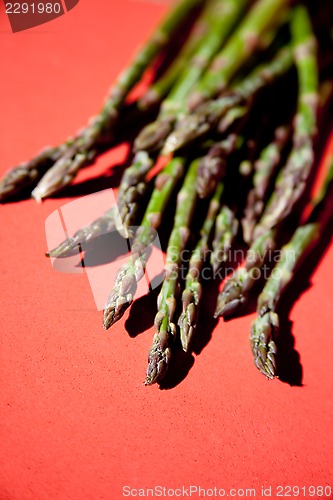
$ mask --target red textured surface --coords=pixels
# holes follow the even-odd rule
[[[0,350],[0,500],[89,499],[121,499],[124,485],[142,489],[159,485],[169,488],[194,485],[204,488],[257,488],[257,498],[261,498],[261,487],[282,485],[301,486],[333,484],[332,399],[333,247],[328,247],[311,277],[309,287],[304,287],[303,271],[298,290],[302,292],[290,312],[291,329],[303,371],[303,387],[294,387],[281,381],[268,381],[254,369],[248,339],[251,316],[219,324],[200,354],[189,360],[189,373],[183,368],[182,380],[171,380],[169,390],[142,386],[153,328],[131,339],[125,329],[127,316],[106,334],[101,327],[101,313],[97,311],[86,276],[82,274],[63,274],[55,272],[43,254],[46,249],[44,225],[46,217],[79,192],[72,188],[67,197],[48,200],[39,207],[32,199],[0,206],[1,247]],[[81,1],[72,11],[49,24],[13,35],[3,10],[0,16],[1,59],[0,128],[1,171],[32,155],[45,144],[55,144],[84,124],[89,116],[98,110],[110,83],[129,60],[136,47],[145,39],[164,11],[166,5],[136,0],[100,0],[96,2]],[[77,184],[121,162],[125,154],[123,147],[100,158],[96,165],[79,174]],[[136,307],[137,316],[131,319],[139,330],[143,312]]]

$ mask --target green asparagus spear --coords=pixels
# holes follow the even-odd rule
[[[209,205],[206,217],[200,232],[200,238],[191,256],[184,290],[182,294],[182,312],[178,321],[180,329],[180,337],[183,350],[187,353],[197,326],[199,312],[199,308],[202,296],[201,272],[209,249],[209,241],[214,225],[216,216],[220,207],[220,202],[224,188],[224,183],[221,181],[218,185]]]
[[[302,226],[297,229],[289,243],[282,248],[280,259],[266,283],[265,287],[259,297],[257,309],[258,317],[252,325],[250,338],[255,364],[260,371],[269,378],[273,378],[276,374],[276,357],[277,353],[276,340],[279,329],[279,317],[276,312],[276,308],[282,292],[292,280],[294,271],[299,261],[310,245],[318,236],[319,224],[311,223]]]
[[[202,75],[205,69],[216,52],[227,38],[243,11],[248,0],[225,0],[222,2],[218,2],[211,20],[210,30],[203,39],[199,47],[181,73],[176,83],[167,98],[163,101],[160,113],[156,121],[146,126],[136,139],[135,144],[136,151],[142,150],[149,151],[155,151],[160,149],[163,145],[166,138],[171,132],[178,117],[185,113],[186,109],[186,100],[189,92]]]
[[[192,188],[196,181],[199,160],[194,160],[191,164],[186,175],[183,185],[177,196],[177,204],[174,225],[170,237],[166,254],[165,273],[164,279],[158,299],[158,311],[154,323],[156,333],[155,333],[152,345],[149,352],[147,373],[146,374],[145,385],[150,385],[159,381],[164,377],[168,367],[171,355],[171,346],[176,334],[176,326],[173,321],[176,307],[176,298],[179,285],[179,279],[180,267],[182,263],[182,253],[186,246],[190,233],[190,228],[198,193]]]
[[[217,95],[226,89],[231,79],[253,53],[260,48],[262,35],[267,31],[271,31],[273,26],[277,26],[285,15],[285,8],[289,5],[289,0],[257,0],[257,1],[218,55],[214,60],[212,65],[191,95],[189,102],[190,109],[193,110],[205,101]]]
[[[174,131],[170,134],[166,140],[162,150],[162,154],[168,155],[198,138],[215,129],[218,124],[230,109],[247,103],[263,88],[279,78],[287,72],[291,67],[293,62],[291,49],[287,47],[279,51],[272,61],[264,64],[257,68],[247,77],[236,85],[231,88],[230,93],[217,99],[208,101],[197,108],[194,113],[186,115],[177,125]]]
[[[148,41],[135,57],[131,65],[121,73],[111,91],[100,113],[91,119],[86,128],[78,134],[74,142],[65,148],[65,152],[42,178],[32,193],[33,197],[38,201],[57,192],[72,182],[80,168],[88,162],[92,161],[98,152],[96,147],[106,136],[111,137],[120,112],[128,94],[141,78],[145,70],[167,44],[186,17],[204,1],[202,0],[179,0]]]
[[[154,239],[155,233],[161,222],[165,208],[176,185],[183,174],[184,162],[184,158],[178,157],[170,161],[163,171],[157,176],[154,189],[140,227],[136,233],[132,247],[132,255],[130,259],[119,271],[116,278],[114,287],[107,301],[104,312],[104,329],[108,329],[117,321],[121,318],[126,310],[131,304],[137,288],[137,282],[144,274],[145,265],[149,255],[149,246]]]
[[[273,176],[277,168],[281,162],[281,157],[284,149],[289,139],[289,126],[280,126],[275,130],[274,139],[269,145],[264,148],[260,155],[258,160],[255,161],[254,166],[253,186],[248,194],[246,207],[244,211],[244,216],[242,220],[243,236],[245,242],[249,244],[252,242],[252,237],[255,225],[264,211],[264,206],[266,199],[266,194],[269,188]]]
[[[298,100],[298,106],[295,121],[293,139],[293,147],[286,164],[281,171],[276,182],[274,191],[259,222],[254,231],[254,237],[259,235],[276,226],[290,214],[293,208],[304,192],[314,161],[314,138],[316,134],[317,126],[318,92],[318,71],[316,53],[316,41],[314,37],[308,12],[304,6],[297,6],[293,11],[291,19],[291,28],[293,41],[295,62],[298,74],[299,93]]]
[[[215,317],[222,316],[227,316],[235,313],[238,308],[246,302],[250,291],[261,274],[261,270],[266,258],[267,254],[275,248],[275,234],[273,230],[268,232],[257,238],[247,252],[245,262],[243,266],[238,268],[226,282],[218,297],[215,315]]]

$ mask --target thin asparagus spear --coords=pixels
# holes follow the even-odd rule
[[[292,150],[286,164],[280,172],[276,182],[274,191],[259,222],[254,231],[254,238],[276,226],[289,215],[304,192],[314,161],[314,139],[317,129],[318,94],[318,71],[316,53],[316,43],[307,9],[301,6],[296,6],[292,14],[291,21],[291,27],[294,50],[294,55],[298,76],[299,87],[298,106],[295,120]]]
[[[273,26],[277,26],[285,16],[285,10],[289,3],[289,0],[258,0],[256,2],[215,59],[212,65],[191,95],[189,102],[189,106],[191,110],[195,109],[199,105],[225,90],[231,79],[253,53],[260,48],[261,38],[264,33],[271,30]]]
[[[190,233],[190,227],[193,216],[197,198],[197,194],[193,187],[196,181],[199,160],[194,160],[191,164],[186,175],[183,185],[177,197],[177,202],[174,225],[170,237],[166,254],[165,273],[164,279],[158,299],[158,311],[155,317],[154,325],[156,332],[149,352],[147,373],[146,374],[145,385],[150,385],[159,381],[164,377],[168,367],[171,355],[171,346],[176,334],[176,326],[173,321],[176,307],[176,298],[178,290],[180,269],[182,262],[182,253],[186,246]]]
[[[100,113],[91,119],[86,128],[82,130],[73,144],[67,148],[65,153],[43,177],[33,191],[32,196],[38,201],[60,190],[72,182],[81,167],[94,159],[97,153],[96,145],[102,140],[105,135],[110,136],[119,117],[119,113],[128,94],[140,79],[148,66],[168,43],[185,18],[196,8],[203,3],[203,0],[179,0],[148,41],[135,57],[131,65],[121,73],[111,91]]]
[[[290,130],[288,126],[280,126],[275,131],[274,138],[272,142],[262,150],[258,160],[255,161],[254,166],[253,186],[248,195],[246,207],[244,211],[244,216],[242,220],[243,236],[245,242],[249,244],[252,242],[252,237],[254,228],[264,210],[266,195],[275,172],[281,161],[283,151],[289,139],[289,132]]]
[[[323,214],[327,203],[330,199],[330,190],[332,186],[333,178],[333,161],[329,168],[319,193],[312,203],[312,210],[307,220],[307,223],[297,228],[289,243],[282,248],[280,259],[273,270],[263,290],[258,299],[257,310],[258,317],[254,320],[251,329],[250,340],[255,364],[260,371],[269,378],[274,378],[276,375],[276,357],[278,353],[276,342],[279,332],[279,316],[276,311],[282,294],[294,278],[295,270],[299,265],[310,245],[316,241],[325,225],[325,218],[321,217]]]
[[[287,72],[291,67],[293,62],[291,49],[287,47],[280,50],[270,62],[264,64],[257,68],[247,77],[236,85],[232,87],[228,95],[224,95],[220,98],[208,101],[197,108],[194,113],[186,115],[177,125],[176,129],[168,136],[161,153],[166,155],[170,154],[200,137],[215,129],[218,124],[230,109],[247,103],[263,88],[279,78]]]
[[[280,260],[275,267],[262,292],[259,297],[257,309],[258,317],[252,324],[250,337],[253,355],[255,364],[260,371],[269,378],[273,378],[276,374],[276,357],[277,353],[276,340],[279,329],[279,317],[276,311],[276,307],[282,292],[292,280],[296,266],[310,245],[317,237],[319,233],[319,224],[311,223],[302,226],[297,229],[289,243],[282,248]]]
[[[117,321],[122,317],[126,310],[131,304],[137,288],[137,281],[143,277],[146,261],[149,255],[149,246],[152,242],[154,238],[156,230],[160,225],[164,211],[175,187],[182,176],[185,162],[183,158],[178,157],[171,160],[165,168],[157,177],[155,183],[155,187],[144,215],[142,223],[135,236],[132,248],[132,255],[128,262],[119,270],[116,278],[114,287],[107,301],[104,312],[104,329],[108,329]]]
[[[218,185],[209,205],[206,217],[200,232],[200,238],[191,256],[184,290],[182,294],[182,312],[178,321],[180,329],[180,337],[183,350],[187,353],[197,326],[199,311],[199,306],[201,301],[202,295],[201,273],[209,248],[209,241],[214,225],[216,216],[220,207],[220,200],[222,196],[225,184],[221,181]]]
[[[211,20],[211,26],[209,31],[202,41],[198,49],[182,71],[175,85],[168,96],[163,102],[160,113],[156,121],[146,126],[139,135],[135,142],[135,147],[136,151],[142,150],[149,151],[155,151],[160,149],[163,145],[166,138],[170,133],[178,117],[186,112],[186,100],[189,92],[202,75],[212,58],[227,38],[243,11],[248,0],[225,0],[222,2],[218,2]]]
[[[218,297],[216,309],[215,313],[215,317],[222,316],[227,316],[235,313],[239,306],[244,305],[247,300],[250,291],[261,274],[261,270],[266,258],[267,254],[275,248],[275,235],[274,231],[269,231],[257,238],[247,252],[244,265],[236,270],[226,282]]]
[[[229,253],[232,245],[237,235],[239,227],[239,223],[233,210],[231,210],[227,205],[223,205],[216,219],[215,230],[212,245],[212,250],[210,258],[210,262],[212,266],[214,275],[216,275],[222,264],[226,262],[229,258]]]

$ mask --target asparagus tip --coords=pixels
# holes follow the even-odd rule
[[[254,363],[261,373],[265,375],[268,379],[272,379],[276,377],[276,361],[277,347],[274,339],[276,338],[279,327],[279,317],[274,311],[269,311],[258,317],[253,323],[251,329],[251,335],[250,337],[252,350],[254,357]]]

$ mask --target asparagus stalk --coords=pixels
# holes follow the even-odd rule
[[[220,207],[220,200],[222,196],[225,184],[221,181],[218,185],[209,205],[206,217],[200,232],[200,238],[191,256],[184,290],[182,294],[182,312],[178,321],[180,329],[180,337],[183,350],[187,353],[197,326],[199,312],[199,308],[202,297],[202,293],[201,274],[206,257],[209,250],[209,241],[214,225],[216,216]]]
[[[110,92],[100,113],[91,119],[86,127],[76,136],[75,140],[65,143],[64,153],[47,172],[42,178],[33,192],[33,197],[38,201],[57,192],[72,182],[80,168],[95,157],[97,153],[97,146],[105,140],[105,136],[110,137],[118,120],[120,111],[128,94],[140,79],[148,66],[167,45],[176,31],[188,15],[204,1],[202,0],[179,0],[148,41],[138,53],[130,65],[120,75]],[[24,187],[26,186],[29,176],[25,177]],[[9,196],[11,192],[7,190],[5,195]],[[16,183],[16,193],[20,187]],[[35,182],[35,178],[30,180]]]
[[[264,212],[254,232],[255,237],[278,225],[289,215],[304,192],[314,161],[314,139],[317,129],[318,87],[318,71],[316,53],[316,41],[313,33],[309,16],[305,7],[297,6],[293,11],[291,19],[291,28],[294,50],[294,55],[298,76],[299,91],[297,112],[295,119],[292,150],[286,164],[280,172],[276,182],[274,191]]]
[[[310,245],[316,241],[325,223],[325,218],[321,216],[329,199],[330,190],[333,180],[333,163],[332,161],[327,173],[318,196],[313,200],[311,212],[305,224],[297,228],[294,234],[288,243],[282,248],[280,259],[273,270],[263,290],[258,299],[257,310],[258,315],[251,327],[250,340],[255,364],[260,371],[269,378],[274,378],[277,372],[276,359],[278,352],[276,342],[279,332],[279,316],[276,311],[282,294],[294,278],[295,270],[299,265]]]
[[[248,298],[250,291],[258,279],[261,275],[261,270],[264,264],[267,254],[275,248],[275,234],[273,230],[268,232],[257,238],[247,252],[244,265],[236,270],[226,282],[218,297],[216,309],[215,313],[215,317],[222,316],[227,316],[235,313],[239,306],[244,305]]]
[[[272,178],[277,168],[281,162],[282,153],[289,139],[289,126],[280,126],[275,131],[274,138],[272,142],[262,150],[258,160],[255,161],[254,166],[253,186],[248,194],[246,207],[244,211],[244,216],[242,220],[243,236],[246,243],[251,244],[254,228],[264,210],[264,206],[267,192],[270,186]]]
[[[158,299],[158,311],[154,320],[155,333],[152,345],[149,352],[147,373],[146,374],[145,385],[150,385],[159,381],[164,377],[168,367],[171,355],[171,346],[176,334],[176,326],[173,321],[176,307],[176,298],[179,285],[179,277],[182,260],[182,253],[186,246],[190,233],[190,228],[198,193],[192,188],[196,181],[199,160],[194,160],[191,164],[186,175],[183,185],[177,196],[177,202],[174,226],[171,233],[166,254],[165,273],[164,279]]]
[[[216,219],[215,231],[212,243],[212,250],[210,258],[210,262],[212,266],[214,275],[216,275],[222,264],[226,262],[229,258],[229,253],[232,245],[238,233],[239,223],[235,215],[234,211],[227,206],[223,204]]]
[[[278,25],[285,14],[285,8],[289,5],[289,0],[257,0],[257,1],[218,55],[214,60],[212,65],[191,95],[189,102],[190,109],[194,109],[203,102],[217,95],[225,90],[231,79],[247,60],[261,45],[261,37],[266,31],[271,31],[272,27]]]
[[[107,301],[104,312],[104,329],[108,329],[117,321],[122,317],[126,310],[131,304],[137,288],[137,281],[143,277],[146,262],[149,256],[149,246],[152,242],[154,238],[156,230],[160,225],[165,208],[179,180],[183,176],[184,159],[180,157],[176,157],[170,161],[164,169],[157,177],[155,181],[155,187],[144,215],[142,223],[135,236],[132,247],[132,255],[128,262],[119,270],[116,278],[114,287]]]
[[[99,236],[116,230],[117,226],[116,221],[117,213],[115,208],[113,207],[100,217],[85,227],[78,230],[73,236],[66,239],[55,248],[47,252],[45,256],[54,258],[63,257],[67,257],[71,255],[84,245],[84,249],[86,250],[92,241]]]
[[[243,11],[248,0],[227,0],[215,3],[214,15],[210,15],[210,30],[203,39],[198,49],[180,74],[179,78],[168,96],[163,102],[160,113],[156,121],[146,126],[138,136],[135,142],[135,147],[136,151],[142,150],[149,151],[157,151],[162,147],[166,138],[171,132],[178,117],[185,113],[186,109],[186,100],[190,91],[202,75],[209,64],[212,58],[227,38]]]
[[[287,47],[280,50],[270,62],[264,64],[257,68],[248,76],[244,80],[233,86],[228,94],[216,99],[208,101],[199,106],[194,112],[185,116],[177,125],[174,131],[170,134],[166,140],[161,153],[167,155],[173,152],[215,129],[218,124],[230,109],[248,103],[263,88],[279,78],[287,72],[291,67],[293,62],[291,49]]]

